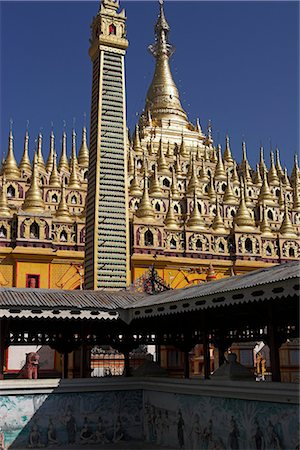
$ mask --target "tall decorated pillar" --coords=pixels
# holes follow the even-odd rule
[[[128,44],[125,26],[126,19],[124,10],[118,12],[120,2],[111,0],[102,0],[98,14],[93,18],[91,44],[89,51],[93,66],[92,73],[91,123],[90,134],[90,149],[86,220],[85,275],[85,289],[123,289],[130,283],[129,274],[129,233],[127,213],[126,122],[124,59]]]

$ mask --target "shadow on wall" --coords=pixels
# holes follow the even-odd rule
[[[5,444],[4,448],[16,449],[35,448],[65,448],[90,444],[102,444],[124,440],[142,440],[142,391],[138,390],[134,391],[66,393],[61,393],[60,385],[49,394],[19,395],[0,396],[0,427],[4,436]]]

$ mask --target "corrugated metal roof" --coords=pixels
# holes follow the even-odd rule
[[[294,261],[279,265],[250,272],[244,275],[225,278],[210,282],[191,286],[181,289],[172,290],[138,299],[133,303],[124,307],[127,309],[132,309],[178,301],[191,299],[240,290],[294,278],[299,278],[300,272],[300,266],[298,261]]]
[[[143,294],[130,292],[125,290],[119,291],[84,291],[77,290],[73,291],[63,290],[41,289],[17,288],[0,288],[0,308],[51,308],[74,309],[72,308],[87,309],[95,309],[104,311],[109,310],[113,310],[124,307],[143,297]]]

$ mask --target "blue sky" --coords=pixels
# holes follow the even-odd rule
[[[266,157],[269,162],[269,147],[280,147],[282,163],[291,169],[294,153],[299,149],[299,2],[212,2],[165,1],[165,12],[171,28],[170,41],[176,48],[171,64],[173,75],[179,89],[183,106],[193,123],[198,116],[204,129],[208,119],[212,120],[214,141],[223,145],[226,132],[230,134],[232,151],[237,160],[241,160],[241,140],[246,139],[249,160],[253,167],[257,163],[260,143],[264,144]],[[1,127],[0,131],[1,157],[6,154],[10,117],[14,120],[15,150],[17,158],[21,156],[26,123],[29,119],[30,151],[32,156],[36,135],[43,128],[44,139],[43,154],[48,154],[50,126],[52,120],[56,137],[56,148],[60,152],[60,140],[64,119],[67,125],[69,152],[70,148],[70,130],[75,116],[77,131],[80,135],[85,111],[88,125],[91,87],[91,65],[88,54],[90,27],[93,15],[98,12],[98,2],[51,2],[1,2]],[[127,109],[128,125],[132,131],[138,115],[143,108],[147,89],[153,76],[154,60],[146,48],[154,41],[154,25],[158,12],[158,3],[153,1],[143,2],[124,1],[120,4],[125,8],[128,19],[127,28],[130,44],[126,59]]]

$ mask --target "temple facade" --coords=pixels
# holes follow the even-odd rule
[[[131,283],[143,290],[149,267],[155,268],[158,277],[165,286],[176,288],[234,274],[241,274],[254,269],[299,258],[300,205],[299,190],[299,170],[297,157],[292,171],[289,175],[280,160],[279,150],[271,151],[269,166],[265,161],[263,148],[258,149],[259,158],[255,168],[248,163],[246,143],[242,143],[241,161],[235,161],[228,136],[224,137],[224,145],[213,140],[211,123],[204,130],[198,121],[191,124],[180,102],[180,96],[170,70],[169,59],[174,51],[168,39],[169,29],[162,2],[155,28],[155,43],[149,47],[155,62],[154,76],[146,95],[145,107],[132,135],[126,133],[125,108],[124,57],[127,46],[124,11],[118,12],[119,4],[111,0],[103,0],[98,13],[93,20],[90,52],[93,68],[90,148],[89,156],[86,127],[83,127],[80,147],[74,129],[67,148],[67,136],[63,130],[61,150],[57,151],[54,134],[51,130],[49,150],[44,148],[42,133],[33,145],[26,130],[22,160],[17,162],[14,155],[14,141],[12,128],[9,133],[7,154],[1,168],[0,229],[0,286],[33,287],[68,289],[83,288],[85,264],[87,288],[124,288]],[[86,203],[88,172],[90,190]],[[87,253],[84,265],[85,241]],[[87,216],[87,241],[85,222]]]

